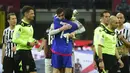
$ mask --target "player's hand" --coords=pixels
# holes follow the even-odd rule
[[[16,46],[14,46],[14,48],[13,46],[11,50],[14,52],[16,51]]]
[[[60,28],[58,29],[61,31],[62,31],[66,30],[71,29],[72,26],[67,24],[65,25],[64,25]]]
[[[75,34],[73,31],[72,33],[70,33],[69,37],[73,39],[76,39]]]
[[[99,62],[99,65],[100,69],[104,69],[104,62],[102,61],[103,62]]]
[[[118,34],[118,39],[122,40],[124,37],[124,36],[120,34],[119,36]]]
[[[97,69],[98,68],[96,62],[94,60],[94,68]]]
[[[29,42],[29,46],[33,47],[34,45],[38,44],[37,40],[36,42]]]
[[[118,61],[120,65],[119,67],[122,68],[124,67],[124,64],[120,58]]]

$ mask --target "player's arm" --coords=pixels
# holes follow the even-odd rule
[[[2,46],[2,53],[1,62],[3,65],[3,61],[5,54],[5,50],[6,46],[5,42],[6,44],[6,39],[5,35],[6,33],[4,29],[2,41],[3,45]]]
[[[62,30],[59,29],[61,28],[57,29],[54,30],[54,23],[52,23],[50,27],[49,34],[50,36],[51,34],[51,36],[56,34],[62,31]]]
[[[121,39],[124,44],[126,47],[130,47],[130,42],[129,42],[125,40],[127,39],[123,38]]]
[[[103,59],[102,53],[102,49],[104,46],[103,47],[104,39],[103,34],[101,33],[96,34],[99,35],[99,42],[97,42],[98,44],[98,55],[99,59]]]
[[[99,60],[97,61],[99,61],[99,65],[100,69],[104,69],[104,64],[103,60],[102,49],[104,46],[103,45],[104,41],[103,30],[102,32],[99,28],[99,30],[95,30],[95,35],[94,36],[96,37],[97,41],[97,46],[98,44],[97,51]]]
[[[5,42],[2,47],[2,55],[1,62],[3,65],[3,60],[5,55],[5,51],[6,45]]]
[[[130,42],[126,41],[126,39],[122,36],[124,35],[118,35],[118,39],[119,39],[123,42],[126,47],[130,47]],[[129,38],[129,37],[128,36],[128,38]],[[130,40],[129,39],[129,41],[130,41]]]
[[[72,27],[69,25],[63,25],[63,26],[56,29],[54,29],[54,23],[52,23],[50,27],[49,34],[50,35],[52,36],[53,35],[60,33],[62,31],[70,29]]]
[[[78,28],[77,30],[72,33],[78,34],[82,34],[81,33],[85,32],[85,28],[78,20],[74,20],[76,21],[72,21],[77,24]]]
[[[115,49],[115,54],[117,58],[117,59],[121,59],[120,55],[119,54],[117,49]]]
[[[122,68],[124,67],[124,63],[123,63],[119,54],[117,48],[115,50],[115,54],[117,58],[120,65],[119,67]]]

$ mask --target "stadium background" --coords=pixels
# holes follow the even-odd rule
[[[22,16],[21,15],[21,11],[20,9],[25,5],[30,5],[34,7],[35,9],[35,13],[36,15],[33,26],[34,28],[34,38],[39,39],[43,37],[44,37],[44,33],[45,33],[47,28],[49,27],[53,20],[53,15],[55,14],[56,8],[61,7],[66,8],[70,8],[77,9],[79,13],[79,15],[77,17],[78,20],[85,26],[86,30],[82,35],[78,35],[78,38],[81,40],[93,40],[93,33],[94,29],[98,26],[100,18],[100,13],[105,10],[108,10],[112,13],[110,14],[115,14],[118,10],[116,9],[118,5],[122,3],[122,2],[126,2],[126,3],[129,8],[126,12],[125,8],[124,10],[121,10],[125,13],[126,19],[129,18],[130,15],[128,15],[130,10],[130,0],[0,0],[0,40],[1,42],[2,38],[3,31],[7,26],[8,28],[8,22],[7,24],[6,17],[7,13],[11,12],[15,12],[17,16],[19,22]],[[42,64],[40,65],[43,65],[43,60],[41,62],[37,62]],[[0,41],[0,47],[0,49],[2,45],[1,43]],[[1,56],[1,52],[0,50],[0,54]],[[0,66],[0,70],[1,68],[1,64]],[[0,73],[1,73],[1,70],[0,71]]]

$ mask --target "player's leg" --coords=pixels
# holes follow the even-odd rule
[[[45,73],[52,73],[52,68],[51,63],[51,59],[47,59],[46,57],[45,62]]]
[[[24,73],[37,73],[36,70],[36,66],[34,60],[32,56],[32,54],[30,50],[25,50],[21,52],[22,54],[22,68]]]
[[[13,73],[12,63],[12,59],[8,57],[4,57],[3,64],[3,73]]]
[[[63,63],[65,64],[63,64],[65,68],[65,73],[72,73],[72,56],[63,56]]]
[[[63,61],[62,56],[58,55],[53,53],[52,56],[52,61],[53,73],[61,73],[60,70],[62,67],[63,69]]]

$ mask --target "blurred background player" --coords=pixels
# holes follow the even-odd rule
[[[9,27],[4,30],[3,35],[3,39],[2,44],[3,42],[2,53],[2,59],[1,60],[3,61],[1,61],[3,65],[3,73],[11,73],[15,72],[16,68],[15,70],[15,62],[14,57],[16,46],[16,44],[12,42],[12,38],[15,26],[17,23],[17,18],[15,14],[16,13],[9,13],[7,16],[7,20],[9,24]]]

